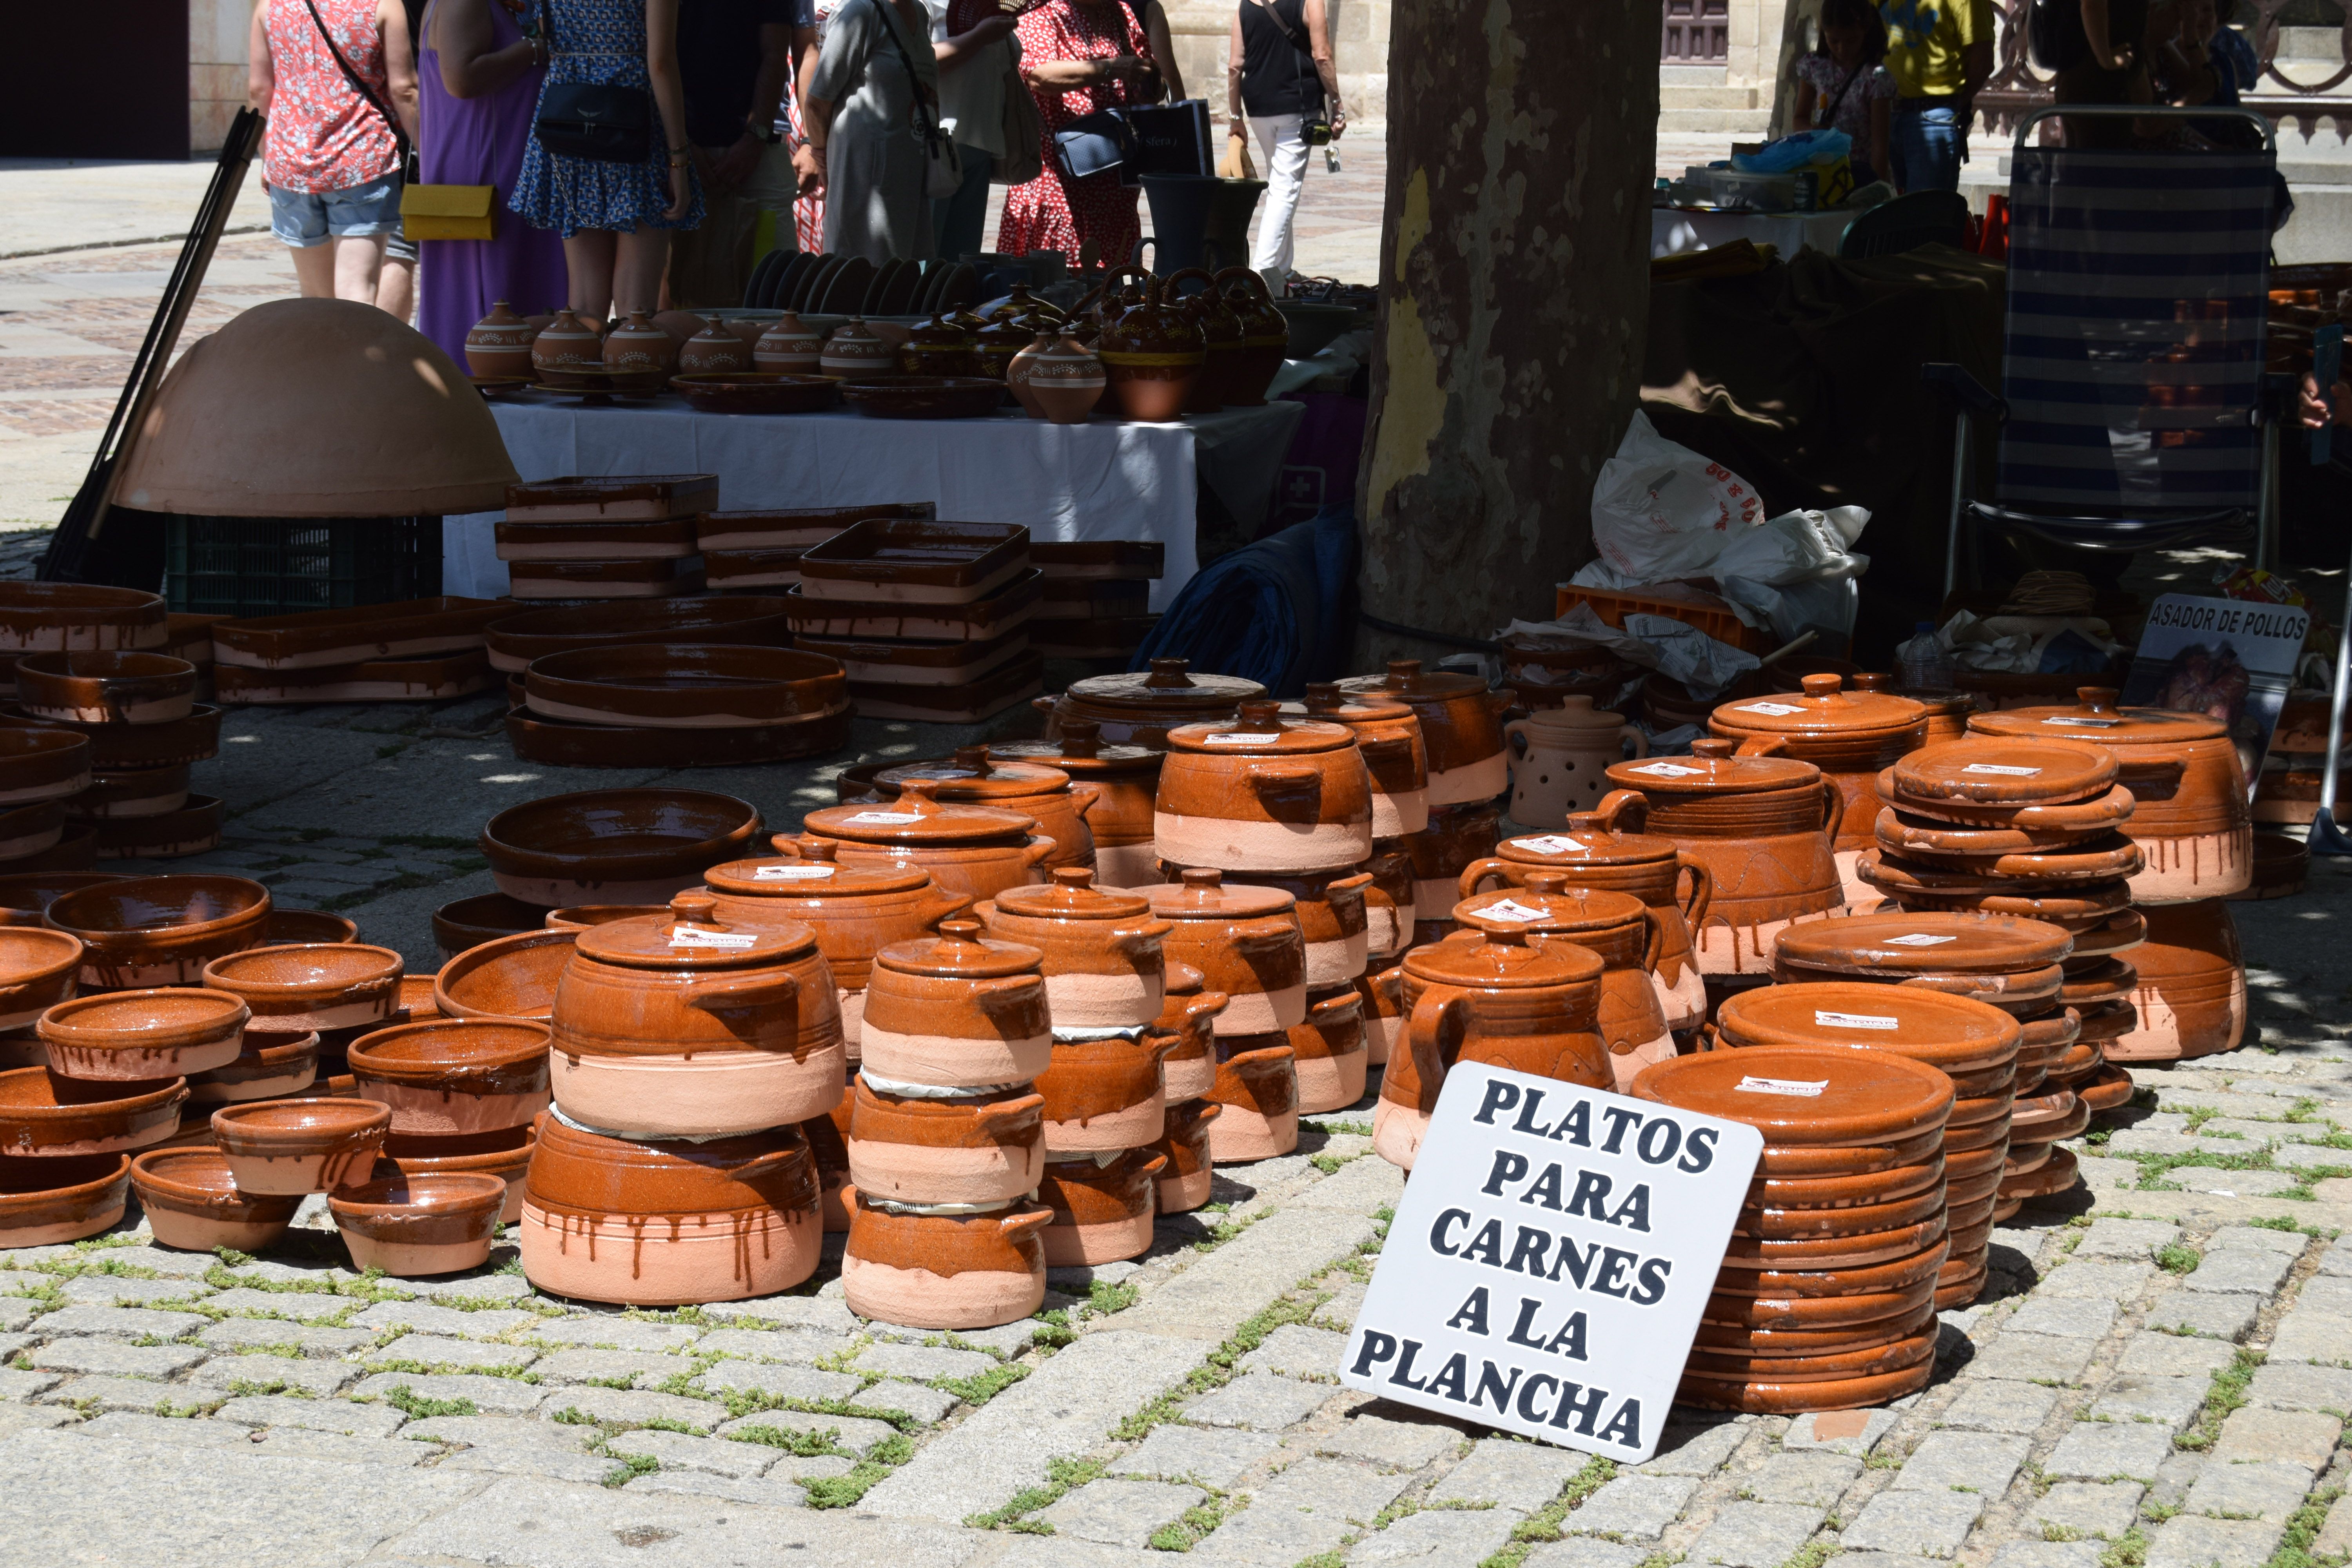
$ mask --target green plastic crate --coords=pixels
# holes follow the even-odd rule
[[[442,520],[438,515],[360,519],[278,519],[173,515],[166,520],[164,595],[173,612],[252,617],[437,596],[442,587]]]

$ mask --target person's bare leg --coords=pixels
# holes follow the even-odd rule
[[[631,232],[617,235],[617,254],[614,278],[614,302],[617,311],[642,310],[651,313],[658,310],[669,248],[669,230],[643,226]]]
[[[606,230],[585,230],[562,240],[569,280],[569,307],[582,318],[600,321],[607,319],[614,296],[615,234]]]
[[[333,298],[336,292],[336,246],[331,240],[313,246],[290,248],[299,295],[304,298]]]
[[[387,254],[383,258],[377,282],[373,303],[404,323],[414,324],[416,297],[417,261],[406,257],[394,258]]]
[[[367,304],[376,303],[377,287],[383,258],[384,240],[383,236],[346,236],[332,239],[334,284],[332,292],[338,298]]]

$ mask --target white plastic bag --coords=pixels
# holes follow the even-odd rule
[[[1849,506],[1822,510],[1793,510],[1730,538],[1713,563],[1720,592],[1749,625],[1767,625],[1785,643],[1811,626],[1850,637],[1859,599],[1853,581],[1867,570],[1870,559],[1849,549],[1870,521],[1867,509]]]
[[[1601,561],[1626,584],[1649,584],[1674,578],[1712,575],[1712,563],[1729,532],[1752,526],[1761,520],[1762,505],[1753,488],[1726,468],[1658,435],[1644,415],[1637,411],[1616,454],[1601,467],[1593,492],[1591,530]]]
[[[1713,639],[1695,626],[1665,616],[1636,613],[1625,616],[1622,629],[1606,626],[1589,604],[1578,603],[1560,619],[1545,623],[1513,622],[1503,635],[1528,646],[1594,646],[1607,647],[1637,668],[1654,670],[1684,683],[1702,701],[1724,689],[1745,671],[1759,667],[1758,656]]]

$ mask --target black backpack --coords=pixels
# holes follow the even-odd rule
[[[2089,58],[2088,42],[2081,14],[2081,0],[2032,0],[2029,26],[2029,43],[2033,61],[2046,70],[2065,70]]]

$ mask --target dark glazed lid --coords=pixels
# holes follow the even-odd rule
[[[1467,695],[1484,695],[1488,689],[1486,680],[1473,675],[1424,670],[1419,659],[1388,660],[1385,676],[1356,678],[1339,684],[1350,694],[1378,696],[1406,703],[1438,701]]]
[[[2078,703],[2072,707],[2034,707],[1971,714],[1968,722],[1971,731],[2016,739],[2071,739],[2105,746],[2180,743],[2222,737],[2228,732],[2225,723],[2203,714],[2149,708],[2118,707],[2116,689],[2085,686],[2077,689]]]
[[[990,801],[1052,794],[1067,789],[1069,774],[1054,767],[992,758],[989,745],[960,746],[950,759],[924,760],[890,768],[877,775],[880,783],[901,786],[910,781],[936,781],[935,797],[943,801],[986,803]]]
[[[1337,751],[1355,745],[1354,732],[1342,724],[1310,721],[1285,723],[1280,717],[1280,704],[1267,698],[1241,702],[1235,721],[1189,725],[1171,730],[1167,736],[1171,752],[1243,756],[1302,755]]]
[[[1265,696],[1264,685],[1243,678],[1188,673],[1188,661],[1181,658],[1154,658],[1149,672],[1130,672],[1087,678],[1072,683],[1067,689],[1069,695],[1114,708],[1146,712],[1199,713],[1232,710],[1243,701]]]
[[[980,922],[970,920],[942,921],[936,939],[918,939],[883,948],[875,960],[880,966],[904,973],[956,978],[989,978],[1039,973],[1044,956],[1038,949],[1019,943],[982,940]]]
[[[577,952],[593,960],[633,968],[709,970],[772,964],[814,951],[815,932],[804,923],[786,921],[752,929],[730,925],[717,918],[717,898],[706,888],[676,893],[666,915],[633,918],[583,929],[574,939]]]
[[[1615,763],[1605,770],[1612,784],[1660,795],[1717,795],[1787,788],[1818,781],[1822,775],[1815,763],[1780,756],[1738,756],[1736,742],[1714,737],[1693,742],[1693,755]]]
[[[1727,728],[1743,731],[1813,737],[1903,729],[1923,721],[1928,710],[1921,704],[1907,699],[1865,691],[1845,691],[1842,677],[1832,672],[1804,675],[1801,694],[1773,694],[1737,700],[1714,709],[1711,718]]]
[[[803,837],[796,841],[797,858],[767,858],[730,861],[704,872],[706,886],[730,896],[806,899],[849,898],[919,890],[930,883],[929,873],[917,867],[840,866],[836,861],[837,846],[832,840]]]
[[[1104,744],[1099,738],[1098,721],[1067,717],[1059,721],[1060,740],[992,742],[991,754],[1044,763],[1076,778],[1095,778],[1158,773],[1165,752],[1138,746]]]
[[[928,846],[950,846],[1026,836],[1035,827],[1035,819],[1025,814],[975,805],[942,805],[935,797],[936,781],[919,779],[903,785],[898,798],[884,804],[835,806],[812,811],[803,819],[804,829],[830,837],[877,844]]]
[[[1775,957],[1811,969],[1855,973],[2012,973],[2053,965],[2072,952],[2072,938],[2063,928],[2036,920],[1968,912],[1901,912],[1871,914],[1793,924],[1780,934]]]
[[[1373,692],[1349,691],[1338,682],[1307,683],[1303,702],[1284,702],[1279,710],[1286,718],[1303,718],[1347,725],[1393,722],[1415,717],[1407,704]]]

